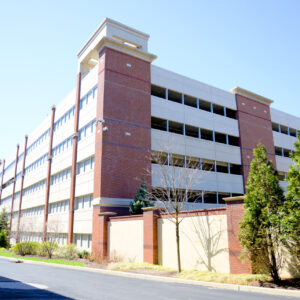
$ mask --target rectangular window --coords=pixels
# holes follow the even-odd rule
[[[172,121],[169,121],[169,132],[180,134],[184,135],[183,134],[183,124]]]
[[[205,192],[204,195],[204,203],[209,203],[213,204],[217,203],[217,197],[216,192]]]
[[[226,116],[233,119],[236,119],[236,111],[228,108],[226,108]]]
[[[239,175],[241,175],[241,166],[239,165],[234,164],[230,164],[230,174]]]
[[[228,173],[228,163],[222,162],[216,162],[216,171],[222,173]]]
[[[165,100],[166,96],[166,88],[160,87],[155,85],[151,85],[151,95],[161,98],[164,98]]]
[[[226,144],[226,134],[221,133],[217,132],[215,132],[215,142]]]
[[[167,130],[167,122],[166,120],[154,117],[152,117],[151,120],[151,128],[165,131]]]
[[[296,137],[296,129],[290,128],[290,135],[294,137]]]
[[[290,153],[290,150],[288,149],[283,149],[284,153],[283,152],[284,156],[285,157],[289,157]]]
[[[278,147],[275,147],[275,155],[282,156],[282,148]]]
[[[152,164],[154,164],[167,165],[168,163],[168,158],[167,153],[156,151],[152,151],[151,155],[152,159]]]
[[[211,112],[211,104],[210,102],[199,99],[199,109],[204,110],[210,112]]]
[[[225,204],[225,201],[222,199],[225,198],[230,197],[230,193],[228,193],[218,192],[218,203],[221,204]]]
[[[281,130],[281,133],[286,134],[288,134],[288,127],[287,127],[283,125],[280,126]]]
[[[224,116],[224,107],[216,104],[213,104],[213,113]]]
[[[184,96],[184,104],[188,106],[190,106],[196,108],[197,108],[197,98],[191,96],[185,95]]]
[[[179,103],[182,103],[182,94],[172,90],[168,90],[168,100]]]
[[[201,203],[202,201],[202,191],[189,191],[187,196],[188,198],[188,202],[192,202]]]
[[[186,168],[196,169],[200,169],[200,158],[193,157],[187,156],[186,159]]]
[[[285,173],[280,171],[278,171],[278,180],[283,181],[285,180]]]
[[[202,162],[202,170],[207,171],[215,172],[214,171],[215,162],[212,160],[203,159]]]
[[[201,139],[213,141],[213,132],[210,130],[205,129],[201,129]]]
[[[198,138],[198,127],[196,127],[189,125],[185,125],[185,135],[188,136]]]
[[[183,155],[178,155],[170,154],[169,161],[170,159],[170,165],[178,167],[184,167],[185,165],[185,160]]]
[[[239,137],[231,136],[229,134],[228,139],[228,144],[234,146],[239,146]]]

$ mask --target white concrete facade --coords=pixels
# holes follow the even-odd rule
[[[215,203],[220,204],[218,194],[230,196],[244,193],[242,174],[231,173],[241,165],[241,149],[236,143],[240,135],[238,120],[229,116],[229,112],[236,112],[237,106],[234,94],[152,65],[151,70],[151,84],[182,95],[182,103],[151,95],[151,116],[170,124],[175,123],[182,128],[182,134],[152,128],[151,133],[152,150],[199,159],[200,165],[209,159],[215,166],[210,170],[199,170],[199,175],[202,171],[205,173],[192,188],[207,193],[215,193]],[[79,53],[79,64],[82,68],[83,77],[81,83],[78,154],[77,161],[76,194],[74,230],[75,242],[79,248],[91,249],[92,219],[94,176],[95,133],[98,80],[98,64],[95,48],[105,36],[110,43],[132,43],[134,47],[147,51],[147,41],[150,36],[110,20],[111,28],[104,23],[97,29],[95,38],[88,41]],[[68,215],[71,183],[70,170],[72,163],[72,135],[74,131],[75,88],[56,107],[52,154],[52,161],[49,206],[49,223],[59,224],[60,243],[65,243],[68,230]],[[51,114],[49,114],[28,137],[27,153],[26,157],[21,219],[21,228],[28,233],[25,238],[39,239],[43,220],[44,211]],[[273,131],[274,146],[282,149],[282,155],[276,155],[277,169],[285,175],[291,163],[291,159],[284,156],[284,149],[292,151],[295,140],[294,131],[300,131],[300,119],[271,108],[271,121],[282,126],[282,132]],[[10,211],[14,184],[8,182],[14,179],[15,159],[16,155],[14,151],[5,161],[5,171],[2,175],[2,165],[0,169],[0,181],[3,176],[3,183],[0,207]],[[15,230],[20,196],[24,143],[20,143],[14,200],[12,230]],[[155,174],[158,165],[152,164],[152,187],[163,185]],[[197,108],[185,104],[185,96],[196,99]],[[189,126],[200,133],[195,137],[187,135],[186,131]],[[204,101],[209,109],[200,109],[200,101]],[[211,136],[211,140],[203,138],[207,130]],[[88,71],[88,65],[93,59],[93,67]],[[117,225],[111,224],[111,231]],[[205,205],[205,197],[201,200]]]

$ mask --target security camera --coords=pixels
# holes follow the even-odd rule
[[[107,126],[103,127],[102,131],[103,130],[104,131],[108,131],[108,127]]]

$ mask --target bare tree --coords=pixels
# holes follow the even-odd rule
[[[202,178],[204,173],[203,168],[200,168],[200,159],[198,158],[182,156],[166,152],[153,151],[152,154],[152,163],[156,165],[152,169],[152,183],[156,187],[152,188],[150,197],[159,203],[161,207],[163,207],[167,214],[170,221],[171,221],[175,224],[177,259],[177,268],[178,272],[181,272],[180,241],[180,224],[183,219],[180,215],[180,212],[187,208],[187,202],[191,199],[194,201],[202,198],[202,192],[197,189],[197,185]]]

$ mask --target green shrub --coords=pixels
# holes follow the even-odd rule
[[[77,252],[77,256],[80,258],[82,258],[87,259],[90,255],[90,253],[88,251],[84,250],[82,251]]]
[[[41,251],[44,255],[45,252],[47,256],[51,259],[53,255],[53,254],[58,248],[58,244],[54,241],[50,240],[48,241],[42,242],[41,247],[40,245]]]
[[[77,257],[78,250],[74,244],[67,244],[69,245],[65,245],[59,248],[58,253],[58,255],[59,257],[67,259],[72,260]]]
[[[29,255],[37,255],[38,252],[40,247],[40,244],[36,242],[27,241],[23,241],[14,245],[13,250],[14,253],[22,256]]]
[[[0,247],[3,248],[8,248],[9,246],[9,244],[7,234],[5,230],[3,228],[0,232]]]

